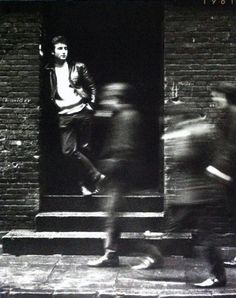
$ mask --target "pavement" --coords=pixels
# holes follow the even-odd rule
[[[194,282],[199,282],[205,279],[208,275],[208,270],[207,265],[203,260],[194,258],[186,258],[174,256],[166,257],[164,267],[159,269],[136,271],[131,269],[132,265],[139,263],[141,257],[120,257],[120,267],[116,268],[89,268],[86,261],[97,258],[94,256],[64,255],[28,255],[16,256],[5,254],[0,255],[0,256],[0,297],[27,297],[54,297],[107,298],[121,298],[126,296],[130,298],[137,297],[180,298],[197,297],[201,298],[210,297],[218,297],[231,298],[236,297],[236,269],[227,268],[227,284],[224,288],[208,289],[196,289],[193,285]]]

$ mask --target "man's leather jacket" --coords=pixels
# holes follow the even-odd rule
[[[68,62],[69,70],[69,80],[72,88],[74,88],[79,95],[83,98],[84,98],[86,102],[90,103],[90,102],[94,103],[96,94],[96,90],[95,85],[92,78],[89,74],[87,68],[84,63],[78,62],[71,62],[73,63]],[[49,64],[45,66],[45,71],[49,72],[49,76],[51,93],[51,100],[55,102],[55,100],[60,100],[60,99],[57,93],[57,80],[54,66]]]

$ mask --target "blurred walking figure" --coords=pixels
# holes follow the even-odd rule
[[[191,115],[187,110],[180,115],[175,116],[179,121],[162,138],[168,140],[171,150],[168,154],[175,159],[176,170],[180,181],[184,181],[184,185],[179,189],[177,189],[177,198],[174,200],[168,200],[168,204],[166,214],[166,232],[173,232],[192,227],[197,227],[201,244],[205,249],[204,255],[210,266],[210,276],[204,281],[194,285],[198,287],[205,288],[221,287],[226,285],[226,276],[223,262],[220,250],[217,246],[214,231],[214,224],[209,216],[208,212],[214,208],[221,199],[227,208],[227,199],[231,188],[231,195],[236,193],[232,183],[234,181],[236,165],[236,143],[235,139],[236,127],[236,86],[228,83],[222,83],[212,89],[211,94],[212,100],[218,113],[218,121],[217,125],[210,124],[202,117],[198,117]],[[148,269],[153,265],[147,266],[147,257],[143,263],[134,267],[134,269]],[[235,265],[236,258],[231,262],[225,262],[225,265]],[[235,211],[235,197],[233,202]],[[157,260],[153,260],[152,263],[157,263]]]
[[[88,265],[94,267],[114,267],[119,265],[119,258],[118,254],[119,246],[118,244],[121,230],[117,216],[117,211],[123,204],[123,197],[139,182],[142,173],[143,157],[143,141],[141,132],[143,127],[142,118],[138,110],[135,105],[136,97],[136,91],[134,87],[126,83],[112,83],[105,86],[101,92],[100,113],[105,116],[110,117],[109,122],[108,133],[106,137],[104,146],[102,151],[100,164],[103,171],[109,180],[106,187],[106,192],[109,196],[106,206],[107,213],[106,228],[106,240],[104,245],[105,255],[96,260],[88,262]]]
[[[217,106],[221,111],[225,120],[221,126],[221,138],[218,139],[216,150],[213,161],[207,168],[207,172],[211,175],[221,183],[227,185],[228,189],[228,204],[229,216],[232,222],[233,229],[234,233],[236,229],[236,199],[235,201],[236,193],[235,179],[236,177],[236,138],[235,140],[236,132],[236,85],[229,83],[222,83],[212,89],[211,93],[213,101],[217,104]],[[236,267],[236,256],[230,261],[223,262],[226,267]]]
[[[217,136],[221,136],[222,132],[220,128],[207,122],[204,117],[193,115],[182,106],[182,114],[169,117],[172,123],[178,118],[177,122],[162,138],[168,142],[169,154],[174,160],[175,168],[175,173],[177,173],[179,181],[183,181],[183,185],[176,189],[176,196],[174,200],[169,199],[167,203],[166,216],[165,215],[166,222],[165,231],[168,233],[194,228],[198,229],[198,236],[205,251],[204,255],[210,266],[210,277],[205,281],[195,285],[199,287],[204,287],[209,288],[219,286],[224,286],[226,283],[225,269],[220,251],[216,246],[216,237],[214,234],[214,224],[211,220],[208,213],[216,204],[220,200],[226,196],[226,188],[216,180],[206,175],[206,169],[212,159],[215,148],[214,140]],[[134,267],[134,269],[148,269],[154,265],[158,260],[149,261],[150,266],[147,266],[148,262],[146,257],[142,263]]]

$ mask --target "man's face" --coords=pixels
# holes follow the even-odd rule
[[[212,101],[216,104],[216,107],[221,108],[223,108],[227,106],[227,101],[225,93],[217,91],[212,91],[211,94]]]
[[[60,43],[58,43],[54,45],[54,52],[52,53],[56,59],[63,61],[65,61],[67,59],[68,53],[68,49],[66,44]]]

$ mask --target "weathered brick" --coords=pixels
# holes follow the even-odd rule
[[[38,45],[40,41],[40,31],[42,21],[39,12],[33,8],[25,12],[16,8],[8,12],[4,13],[4,9],[1,9],[0,32],[1,43],[0,48],[0,84],[1,88],[0,93],[0,115],[1,123],[0,127],[4,142],[0,144],[1,148],[0,166],[1,170],[0,184],[1,194],[0,207],[1,213],[0,230],[5,230],[20,227],[33,227],[33,215],[39,206],[39,170],[38,161],[33,157],[39,150],[38,137],[39,129],[38,125],[39,117],[39,111],[38,106],[40,90],[39,89],[39,75],[40,65],[38,53]]]
[[[180,5],[180,1],[166,1],[165,5],[164,36],[164,45],[165,49],[164,62],[164,68],[165,80],[167,84],[165,92],[165,100],[171,101],[172,97],[171,88],[173,85],[178,91],[178,95],[181,101],[185,102],[187,108],[195,113],[199,113],[207,116],[210,122],[214,123],[218,114],[212,107],[209,94],[210,87],[220,81],[225,81],[236,82],[236,53],[235,49],[236,45],[235,10],[229,5],[226,7],[204,7],[204,5],[194,5],[194,1],[184,2],[184,5]],[[171,155],[173,144],[165,140],[164,147],[165,154],[164,159],[164,180],[166,199],[175,199],[176,191],[184,182],[180,175],[175,159]],[[216,227],[217,232],[222,232],[225,228],[224,220],[220,217],[213,217]],[[165,123],[166,127],[175,123]]]

